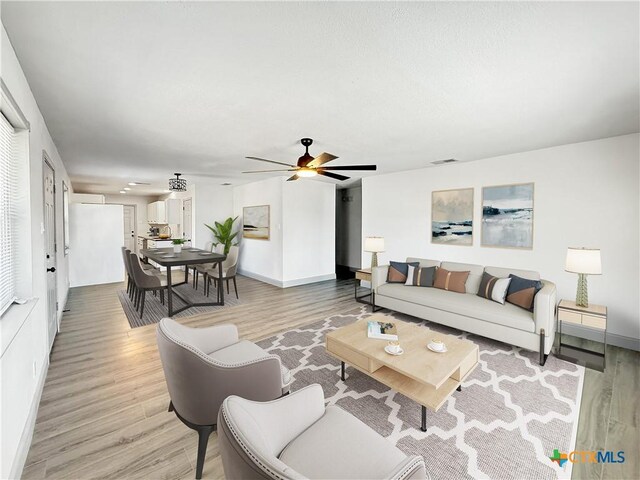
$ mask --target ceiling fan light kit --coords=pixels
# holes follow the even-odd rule
[[[330,172],[330,170],[368,170],[373,171],[377,169],[376,165],[328,166],[323,166],[327,163],[338,158],[337,156],[324,152],[315,158],[309,154],[309,147],[314,141],[310,138],[302,138],[300,141],[305,148],[305,152],[298,160],[296,165],[255,157],[245,157],[249,159],[271,163],[288,167],[287,169],[263,171],[255,171],[241,172],[245,173],[290,172],[295,172],[295,174],[287,179],[287,181],[293,181],[302,178],[307,178],[320,175],[342,181],[348,180],[350,177]]]
[[[314,169],[304,167],[297,171],[297,176],[302,177],[308,178],[311,177],[316,176],[318,172]]]

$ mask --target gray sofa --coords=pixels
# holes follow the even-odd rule
[[[555,321],[556,289],[555,284],[542,279],[543,288],[536,294],[533,313],[509,303],[503,305],[478,296],[477,294],[483,272],[502,278],[512,274],[532,280],[540,280],[539,273],[534,271],[512,269],[433,260],[409,257],[406,262],[419,262],[421,267],[437,266],[452,271],[470,271],[465,287],[467,294],[451,292],[435,288],[407,286],[403,284],[386,282],[388,266],[375,267],[372,271],[372,285],[375,305],[451,327],[535,351],[540,352],[540,365],[543,365],[553,345],[555,333]]]

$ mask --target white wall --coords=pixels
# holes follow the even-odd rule
[[[193,202],[193,221],[194,225],[192,229],[195,240],[194,247],[203,248],[208,241],[214,241],[213,234],[204,224],[214,225],[215,220],[221,222],[230,217],[234,216],[233,203],[233,189],[229,186],[215,185],[197,182],[196,185],[196,196],[197,200]],[[237,229],[241,219],[238,219],[235,224]]]
[[[270,205],[270,240],[241,239],[239,266],[240,273],[281,287],[287,287],[335,278],[335,185],[309,180],[286,182],[286,177],[276,177],[269,179],[238,186],[234,188],[234,213],[241,221],[244,206]]]
[[[58,318],[61,318],[68,291],[68,264],[64,252],[62,216],[62,180],[71,188],[71,184],[55,145],[51,137],[5,31],[3,26],[0,35],[1,62],[0,73],[11,94],[30,124],[29,143],[29,192],[31,232],[30,257],[23,267],[28,270],[22,273],[31,277],[31,295],[39,299],[24,315],[16,309],[15,321],[7,321],[7,317],[0,318],[0,336],[2,340],[2,350],[0,360],[2,383],[0,396],[2,421],[0,456],[0,478],[20,474],[28,451],[38,403],[48,364],[48,337],[46,310],[46,279],[44,251],[44,238],[42,234],[43,214],[42,174],[43,166],[43,150],[46,151],[55,171],[56,193],[56,223],[58,303]]]
[[[283,280],[285,287],[325,279],[335,278],[335,219],[336,209],[335,184],[305,179],[291,182],[283,182]]]
[[[283,281],[283,248],[282,223],[283,213],[282,209],[284,177],[276,177],[269,179],[238,186],[233,189],[233,206],[234,216],[238,216],[238,227],[241,231],[242,226],[243,206],[270,205],[270,240],[247,239],[240,238],[241,244],[239,262],[239,269],[241,273],[278,285]]]
[[[123,205],[100,205],[76,203],[70,205],[70,238],[69,269],[70,283],[71,287],[112,283],[124,281],[125,276],[121,248],[124,242]]]
[[[385,237],[386,252],[381,255],[381,263],[413,256],[534,270],[558,285],[558,298],[574,299],[578,276],[563,271],[567,246],[585,246],[601,248],[603,275],[589,277],[589,302],[608,306],[610,341],[624,346],[637,348],[640,335],[639,305],[640,247],[639,228],[640,208],[639,185],[639,134],[623,136],[498,157],[479,161],[363,178],[363,237],[376,235]],[[490,248],[480,247],[481,189],[485,186],[535,181],[534,216],[534,241],[532,250]],[[474,187],[474,238],[472,247],[437,245],[430,243],[431,199],[432,190]],[[368,259],[368,254],[363,253],[363,265]]]

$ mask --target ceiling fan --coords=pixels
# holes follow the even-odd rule
[[[350,177],[330,172],[333,170],[377,170],[377,165],[328,166],[323,166],[327,163],[339,157],[325,152],[316,157],[311,156],[308,151],[309,147],[314,141],[310,138],[302,138],[301,143],[305,148],[305,154],[299,157],[296,165],[255,157],[247,157],[245,158],[291,167],[286,169],[241,172],[244,173],[258,173],[275,172],[288,171],[296,173],[286,180],[291,181],[297,180],[302,177],[312,177],[316,175],[321,175],[338,180],[343,181],[349,179]]]

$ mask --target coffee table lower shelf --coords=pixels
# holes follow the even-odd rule
[[[433,387],[417,381],[408,377],[400,375],[390,368],[383,366],[373,372],[368,371],[350,363],[350,366],[409,398],[417,403],[421,405],[421,431],[426,432],[426,420],[427,408],[433,411],[437,411],[454,391],[462,391],[461,384],[471,372],[470,371],[459,381],[453,378],[449,378],[438,388]],[[341,361],[341,380],[346,382],[346,361],[332,352],[328,352]]]

